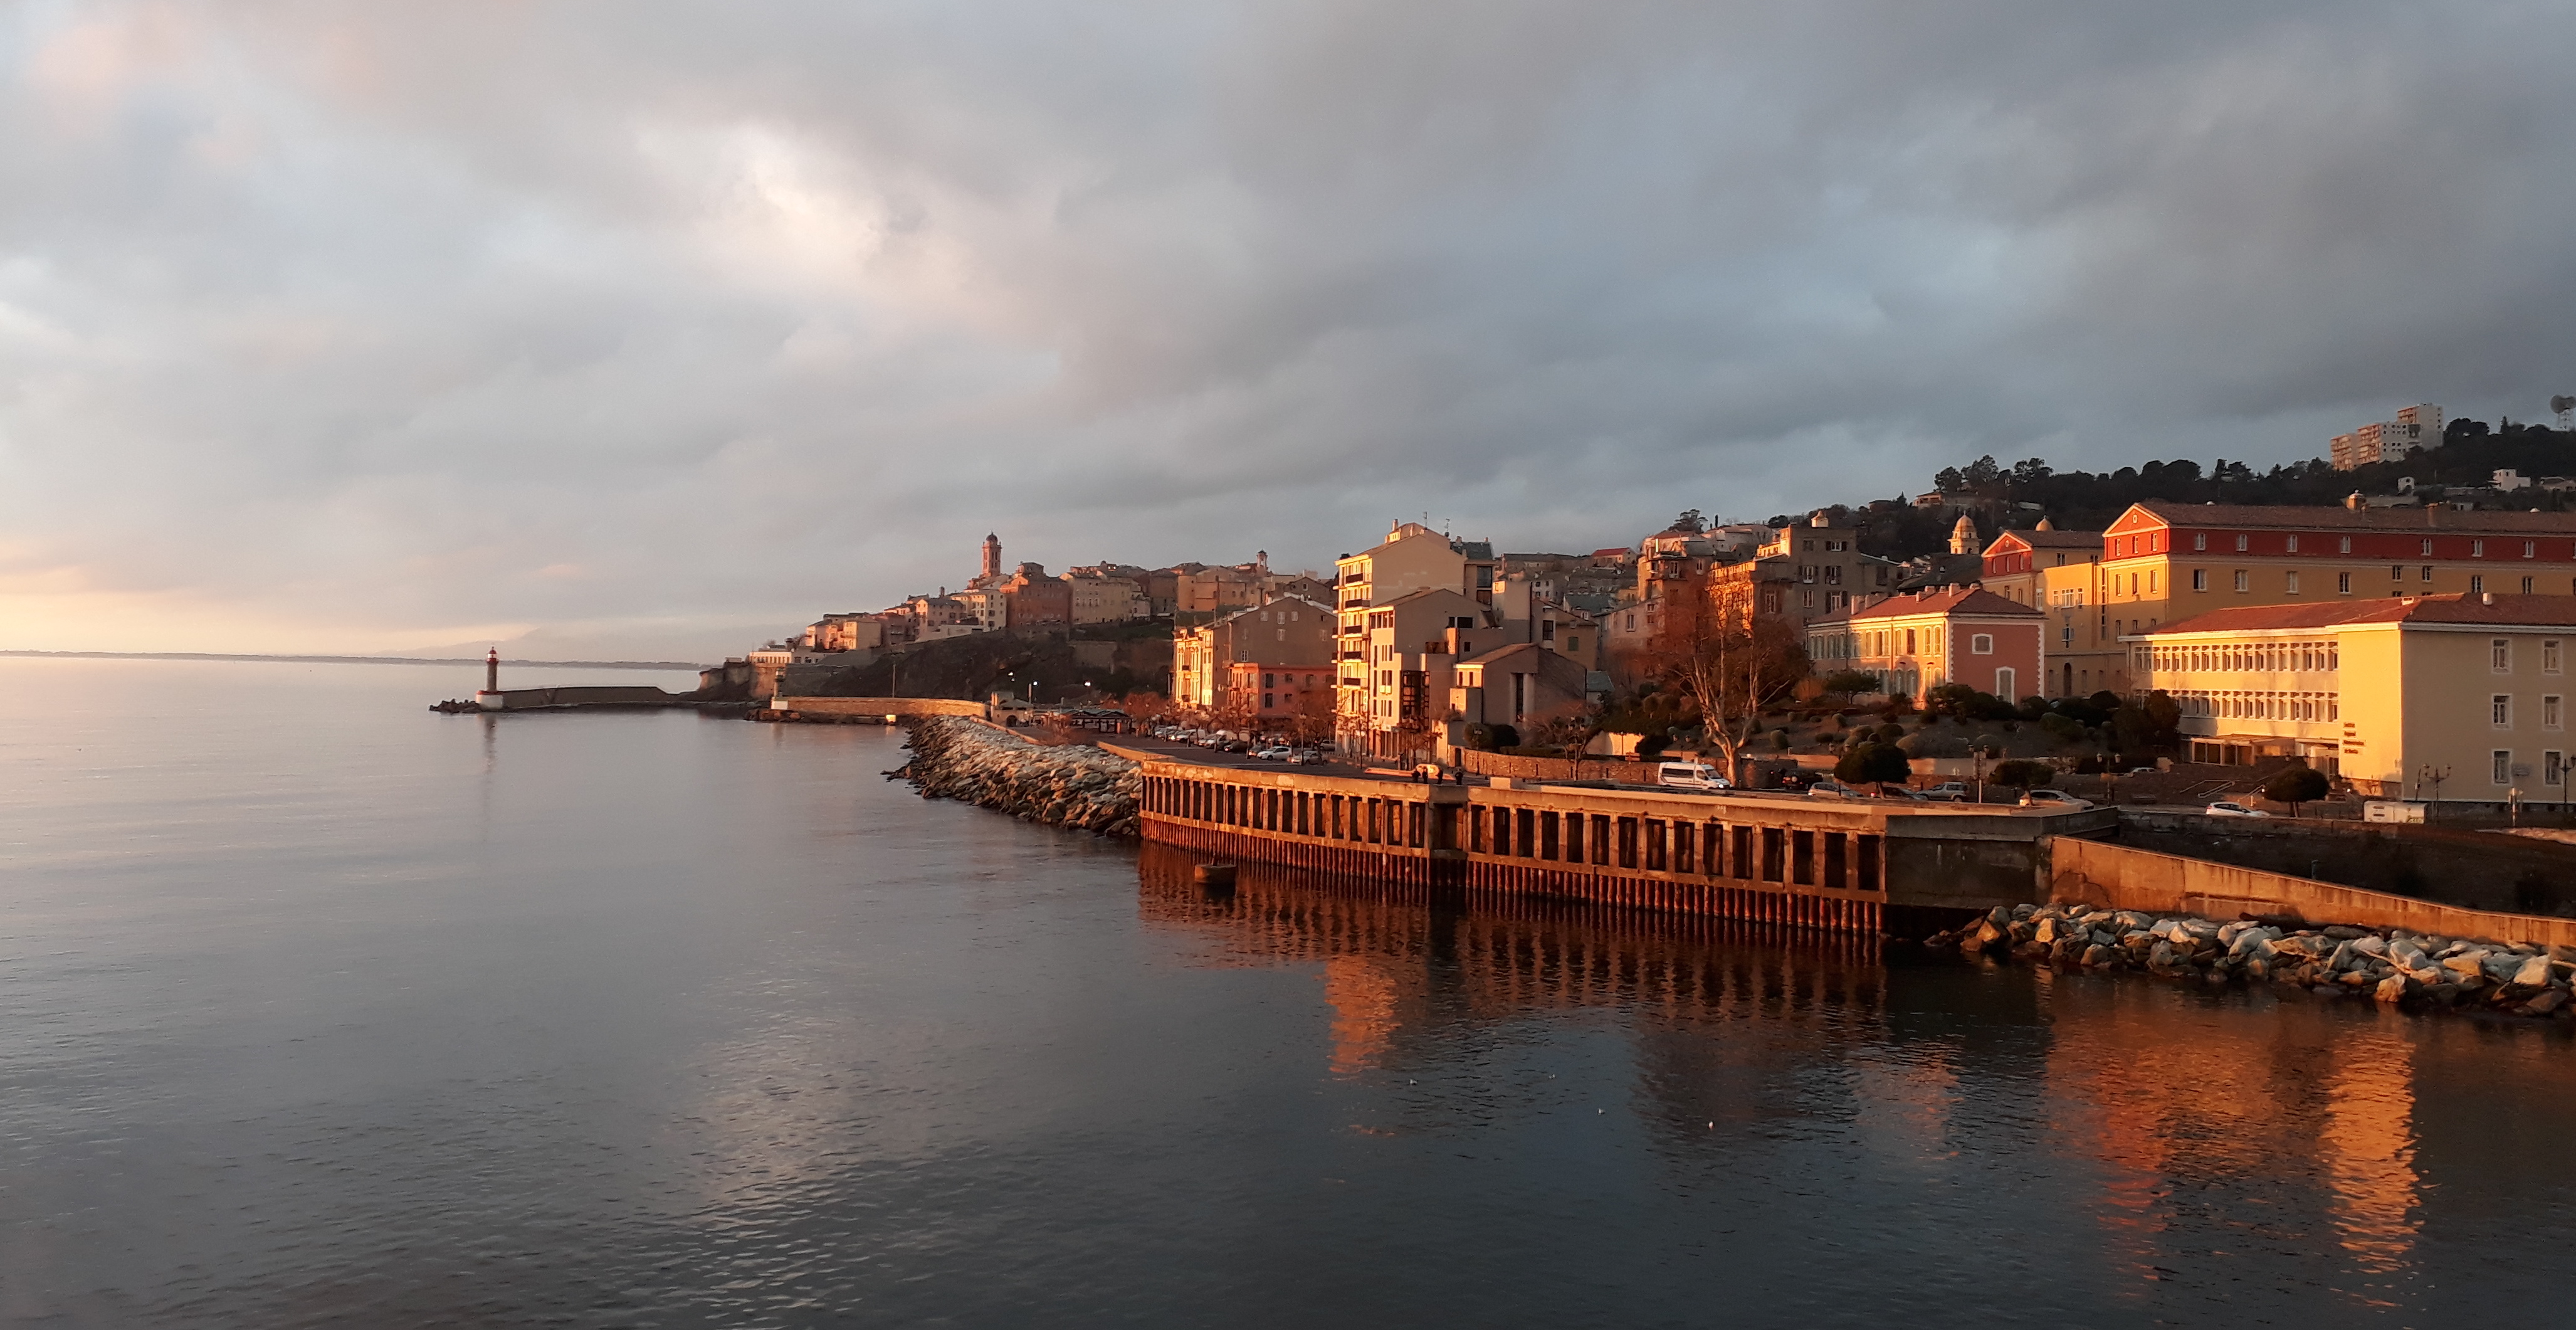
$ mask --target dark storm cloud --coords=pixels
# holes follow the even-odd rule
[[[1016,558],[1321,560],[1424,512],[1515,547],[1616,543],[1685,504],[1739,516],[1918,489],[1938,465],[1985,451],[2078,466],[2177,455],[2289,460],[2404,401],[2525,414],[2570,384],[2572,15],[2561,7],[2182,4],[2079,13],[2041,4],[1411,5],[26,6],[0,18],[0,578],[13,606],[70,634],[157,607],[356,645],[548,624],[645,635],[869,605],[965,575],[975,539],[999,527]]]

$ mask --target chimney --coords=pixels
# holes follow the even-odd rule
[[[2488,606],[2492,606],[2495,602],[2495,594],[2491,592],[2481,593],[2481,604]]]
[[[2347,496],[2344,506],[2349,510],[2357,511],[2366,507],[2366,501],[2362,493],[2357,490]]]

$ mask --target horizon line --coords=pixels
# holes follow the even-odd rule
[[[423,657],[260,653],[135,652],[76,650],[0,649],[0,657],[230,661],[260,661],[298,663],[347,663],[429,665],[486,665],[486,658]],[[677,670],[700,670],[711,667],[696,662],[505,659],[500,664],[521,666]]]

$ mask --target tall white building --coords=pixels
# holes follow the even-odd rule
[[[2365,425],[2351,433],[2335,436],[2331,445],[2331,465],[2338,470],[2352,470],[2364,465],[2400,458],[2413,449],[2439,447],[2443,438],[2444,416],[2438,404],[2422,403],[2400,409],[2392,420]]]

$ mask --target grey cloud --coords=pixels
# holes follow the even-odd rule
[[[1959,456],[2044,454],[2063,467],[2175,455],[2303,458],[2334,430],[2419,398],[2488,417],[2572,388],[2568,52],[2576,17],[2552,7],[2193,3],[2078,13],[2036,4],[1425,4],[328,6],[54,5],[0,17],[0,578],[53,576],[299,618],[363,645],[446,625],[788,622],[960,579],[984,529],[1045,562],[1274,556],[1314,564],[1424,510],[1516,548],[1620,543],[1687,503],[1738,517],[1910,489]]]

